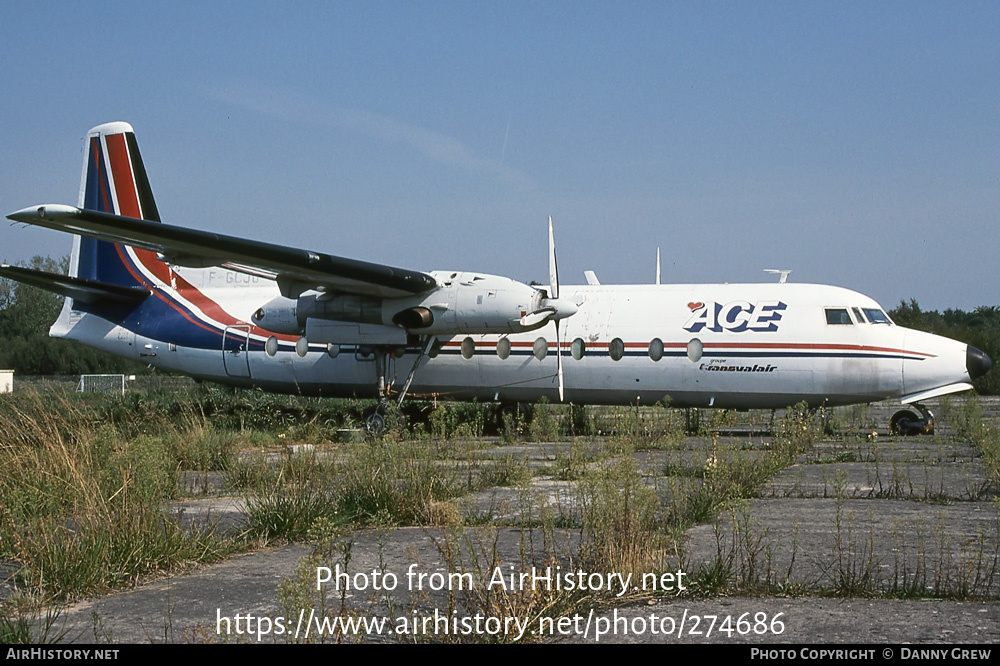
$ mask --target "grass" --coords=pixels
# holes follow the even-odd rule
[[[7,645],[19,644],[24,645],[55,644],[63,642],[68,636],[68,632],[58,628],[60,613],[59,609],[43,608],[36,602],[29,601],[12,612],[10,611],[0,614],[0,643]]]
[[[510,584],[509,574],[530,571],[533,566],[543,571],[549,566],[553,570],[566,560],[567,554],[555,547],[554,528],[550,524],[540,528],[520,531],[517,553],[511,553],[501,545],[500,531],[492,526],[444,531],[435,541],[447,571],[452,574],[467,572],[473,584],[449,589],[442,605],[446,616],[457,615],[515,619],[523,627],[537,627],[542,617],[563,617],[588,604],[587,595],[578,591],[567,593],[544,586]],[[539,640],[533,632],[516,634],[498,631],[478,634],[426,634],[406,637],[412,641],[513,643]],[[418,619],[427,616],[427,600],[416,597],[411,602],[405,613]]]
[[[10,640],[60,638],[46,623],[45,604],[101,594],[268,543],[311,542],[326,548],[357,529],[420,526],[437,530],[440,552],[448,567],[487,574],[497,566],[522,568],[550,564],[639,575],[686,569],[700,594],[810,594],[907,598],[996,599],[1000,517],[974,535],[954,536],[944,519],[882,521],[864,511],[846,476],[831,472],[827,491],[837,510],[831,515],[828,560],[809,555],[797,525],[777,531],[756,519],[750,504],[779,472],[794,464],[863,466],[871,474],[868,496],[922,502],[984,501],[1000,488],[1000,434],[976,400],[950,403],[938,418],[975,452],[989,479],[967,497],[945,497],[936,456],[900,463],[885,453],[895,442],[831,437],[826,432],[852,422],[868,427],[869,412],[838,412],[832,417],[795,408],[773,421],[765,414],[738,416],[728,411],[701,415],[699,438],[686,435],[686,414],[659,406],[589,410],[547,403],[535,407],[533,420],[496,440],[485,433],[498,418],[495,407],[442,404],[410,433],[373,441],[335,443],[337,429],[353,423],[363,404],[353,401],[319,401],[213,389],[185,395],[147,394],[114,399],[60,394],[5,396],[0,402],[0,558],[18,568],[11,582],[23,593],[0,608],[0,629]],[[241,495],[248,506],[242,532],[186,529],[168,512],[168,501],[182,496],[181,471],[224,476],[227,491]],[[555,594],[493,589],[450,600],[458,608],[530,618],[571,613],[610,601],[609,594]],[[507,488],[516,506],[464,514],[455,499],[469,493]],[[540,540],[502,557],[496,538],[502,522]],[[503,445],[525,439],[547,442],[545,465],[534,472],[522,452],[506,452]],[[697,524],[714,530],[715,554],[695,560],[685,539]],[[359,609],[342,599],[322,602],[327,613],[358,613]],[[562,488],[562,500],[546,499],[534,485],[544,481]],[[556,534],[572,530],[577,539],[572,550],[554,548]],[[772,436],[755,435],[766,421]],[[291,581],[284,593],[289,601],[296,593]],[[420,614],[420,608],[398,608],[399,613]]]
[[[579,486],[582,520],[581,541],[579,559],[583,568],[589,571],[610,571],[633,574],[638,577],[659,567],[663,550],[666,546],[666,534],[658,518],[660,506],[656,493],[644,483],[636,467],[634,457],[625,453],[605,461],[583,479]]]
[[[60,397],[52,408],[38,396],[23,396],[0,403],[0,464],[6,472],[0,478],[0,556],[19,565],[16,583],[46,598],[64,600],[101,593],[134,583],[158,572],[178,569],[192,562],[215,561],[232,551],[232,544],[208,530],[182,530],[164,509],[164,500],[177,495],[179,462],[172,443],[189,437],[184,425],[155,435],[145,434],[123,437],[115,424],[97,423],[92,412]]]

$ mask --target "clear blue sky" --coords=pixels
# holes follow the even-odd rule
[[[604,283],[651,282],[659,245],[665,282],[770,282],[762,268],[793,268],[792,281],[837,284],[869,294],[888,308],[913,297],[926,309],[1000,304],[1000,2],[335,2],[51,3],[9,0],[0,4],[0,119],[7,133],[0,176],[0,213],[43,202],[76,203],[84,134],[93,125],[118,119],[133,123],[164,221],[421,270],[459,268],[547,282],[546,220],[553,215],[563,283],[583,282],[582,271],[593,268]],[[69,239],[55,232],[4,226],[0,234],[0,259],[10,262],[69,252]]]

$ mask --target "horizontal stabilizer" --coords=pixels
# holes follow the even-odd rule
[[[81,302],[93,304],[110,302],[119,303],[138,303],[150,295],[148,290],[136,287],[127,287],[20,267],[0,265],[0,277],[6,278],[55,293]]]

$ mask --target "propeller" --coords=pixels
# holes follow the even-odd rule
[[[549,215],[548,236],[549,252],[550,297],[556,302],[559,298],[559,292],[558,273],[552,219]],[[559,320],[560,318],[554,316],[553,320],[555,328],[556,341],[557,372],[559,397],[561,403],[564,399],[564,383],[562,361],[562,351]]]
[[[552,220],[550,215],[549,220],[549,269],[550,285],[549,292],[540,298],[538,306],[534,311],[523,316],[520,321],[522,327],[529,330],[551,320],[555,324],[556,340],[557,373],[560,403],[564,398],[564,384],[562,362],[562,350],[560,328],[559,323],[561,319],[571,316],[577,312],[579,306],[571,301],[559,299],[559,288],[558,273]]]

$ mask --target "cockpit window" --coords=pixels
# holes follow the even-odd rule
[[[864,308],[864,313],[870,322],[874,324],[883,324],[892,325],[893,323],[886,313],[880,309],[870,308]]]
[[[825,310],[827,323],[833,325],[852,325],[853,323],[846,308],[828,308]]]
[[[860,308],[856,307],[851,308],[855,318],[855,319],[858,324],[863,324],[867,323],[866,319],[863,316]]]

